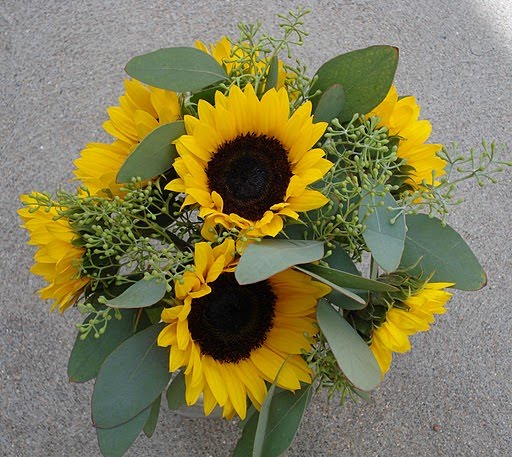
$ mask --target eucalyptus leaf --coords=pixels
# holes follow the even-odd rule
[[[144,311],[146,315],[149,320],[150,324],[155,324],[159,322],[161,318],[161,314],[164,308],[164,304],[165,303],[162,302],[158,303],[153,306],[144,308]]]
[[[166,290],[166,283],[160,279],[154,278],[147,280],[143,278],[131,286],[118,296],[108,301],[106,306],[117,308],[141,308],[151,306],[161,300],[165,296]]]
[[[366,305],[366,301],[362,298],[353,292],[347,289],[332,282],[320,275],[305,268],[295,266],[294,268],[299,271],[304,273],[321,282],[327,285],[337,293],[346,297],[352,301],[361,308],[355,308],[357,309],[363,309]]]
[[[332,292],[325,297],[332,303],[344,309],[351,310],[358,310],[363,309],[367,305],[369,298],[369,292],[364,290],[349,288],[345,288],[350,292],[357,295],[364,300],[364,303],[358,300],[357,301],[339,292],[333,288]],[[330,256],[323,259],[328,264],[330,268],[361,276],[361,274],[347,252],[339,247],[334,247]]]
[[[270,64],[266,80],[265,87],[265,92],[273,88],[276,88],[278,83],[279,69],[279,60],[277,56],[273,56]]]
[[[431,275],[430,282],[448,282],[455,283],[454,288],[464,290],[477,290],[485,286],[487,281],[486,273],[469,247],[458,233],[448,225],[444,227],[439,219],[431,218],[426,215],[408,215],[406,219],[408,230],[400,267],[405,268],[415,267],[407,272],[414,275],[422,275],[427,278]]]
[[[312,392],[311,385],[307,385],[297,392],[284,391],[274,395],[270,404],[268,419],[262,452],[261,455],[267,457],[276,457],[282,454],[291,444],[296,434],[311,398]],[[242,435],[233,453],[233,457],[246,457],[252,455],[254,448],[254,443],[259,416],[256,411],[246,423],[243,430]]]
[[[276,376],[271,386],[268,391],[259,413],[255,434],[252,455],[252,457],[264,457],[263,450],[264,449],[267,436],[267,429],[271,406],[276,389],[276,383],[277,383],[282,370],[288,361],[287,357],[278,371]]]
[[[323,64],[316,73],[317,81],[313,84],[310,94],[313,95],[318,90],[323,93],[336,83],[344,88],[345,99],[343,108],[338,117],[341,122],[349,121],[355,113],[364,114],[368,113],[384,99],[392,85],[398,62],[398,49],[390,46],[372,46],[367,48],[354,51],[340,55]],[[319,104],[320,96],[313,96],[312,101],[315,108]]]
[[[109,321],[105,333],[98,338],[95,338],[93,332],[83,340],[79,337],[83,334],[78,333],[68,362],[68,377],[71,382],[86,382],[96,377],[104,361],[121,343],[134,334],[134,321],[136,313],[132,310],[121,310],[121,320],[114,318]],[[86,323],[92,318],[92,314],[83,321]]]
[[[251,405],[248,407],[245,419],[238,421],[237,426],[241,429],[242,429],[246,426],[245,425],[250,419],[254,414],[258,414],[258,412],[252,403]]]
[[[118,426],[110,428],[96,428],[97,437],[100,450],[104,457],[122,457],[139,435],[147,421],[150,415],[151,408],[146,408],[130,420]]]
[[[119,183],[125,183],[130,182],[132,178],[140,177],[143,180],[151,179],[164,173],[171,168],[174,161],[178,154],[175,146],[172,142],[186,133],[183,120],[165,124],[158,127],[149,133],[136,147],[125,160],[117,174],[116,181]]]
[[[178,92],[195,92],[220,81],[227,79],[227,74],[220,64],[210,55],[198,49],[189,47],[174,47],[162,49],[132,58],[125,67],[125,71],[134,78],[152,86]]]
[[[215,96],[216,92],[220,89],[216,86],[212,87],[210,87],[203,90],[194,94],[193,95],[190,100],[191,103],[198,104],[200,100],[203,100],[207,102],[211,105],[215,105]]]
[[[330,268],[343,271],[349,273],[360,276],[361,274],[357,267],[353,261],[350,256],[345,250],[340,247],[335,247],[332,251],[331,255],[323,259],[329,266]]]
[[[346,287],[354,289],[385,292],[390,292],[398,290],[394,286],[381,282],[361,277],[361,276],[348,273],[323,266],[310,264],[311,265],[300,265],[301,268],[315,274],[341,287]]]
[[[186,404],[185,393],[186,389],[185,378],[183,371],[179,371],[173,379],[168,388],[166,394],[169,409],[173,410],[177,410],[182,406]]]
[[[241,257],[235,272],[235,276],[239,284],[243,285],[250,284],[262,281],[294,265],[311,262],[321,259],[324,254],[324,247],[322,242],[317,241],[276,239],[263,239],[261,242],[249,245],[245,250]]]
[[[276,237],[276,239],[283,239],[300,240],[311,237],[313,233],[311,227],[302,223],[288,223],[284,228]]]
[[[156,343],[157,337],[165,324],[156,324],[136,334],[128,339],[110,354],[102,366],[96,380],[92,397],[92,414],[94,426],[101,428],[111,428],[127,422],[152,404],[165,388],[170,378],[168,367],[169,349],[158,347]]]
[[[150,413],[148,418],[143,428],[144,434],[149,438],[151,438],[155,430],[158,420],[160,408],[161,400],[161,395],[159,395],[152,405],[150,409]]]
[[[374,259],[380,267],[388,273],[396,270],[400,264],[401,259],[404,248],[406,232],[405,215],[403,211],[399,214],[397,208],[397,204],[390,192],[380,195],[378,193],[368,194],[362,198],[359,210],[359,219],[366,227],[362,235]]]
[[[263,457],[263,450],[264,448],[267,430],[270,413],[271,403],[275,392],[277,376],[276,379],[269,389],[266,396],[259,413],[258,418],[254,439],[253,449],[252,453],[252,457]]]
[[[368,392],[355,388],[353,389],[357,396],[359,397],[367,403],[371,403],[372,401],[371,394]]]
[[[317,308],[317,318],[318,324],[326,339],[335,357],[342,372],[354,386],[364,391],[375,390],[381,379],[381,372],[378,364],[370,349],[366,343],[351,325],[324,299],[319,301]]]
[[[346,310],[359,310],[363,309],[368,305],[369,297],[369,292],[367,291],[356,290],[347,288],[343,291],[346,293],[342,293],[337,289],[333,288],[333,289],[325,298],[337,306]],[[348,296],[346,292],[350,292]]]
[[[329,123],[342,112],[345,96],[344,91],[342,86],[338,84],[334,84],[322,93],[314,112],[314,122],[325,122]]]

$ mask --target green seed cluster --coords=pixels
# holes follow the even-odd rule
[[[360,217],[359,211],[362,195],[376,196],[398,191],[404,184],[405,179],[396,178],[403,174],[404,162],[397,157],[393,138],[389,138],[387,128],[377,128],[377,118],[367,119],[363,116],[356,115],[347,125],[342,125],[335,119],[328,128],[322,148],[326,151],[327,158],[335,164],[317,187],[330,201],[324,207],[306,214],[304,220],[306,227],[304,231],[307,239],[316,239],[326,242],[329,249],[339,246],[346,250],[358,261],[366,248],[362,235],[365,229],[364,221]]]
[[[90,303],[84,303],[77,306],[81,314],[91,313],[87,321],[81,324],[77,324],[75,325],[79,332],[81,340],[85,340],[89,334],[93,334],[96,339],[105,333],[108,323],[112,318],[112,314],[116,319],[120,320],[122,317],[119,309],[107,308],[98,309]]]
[[[126,186],[126,194],[121,198],[117,196],[110,199],[93,196],[72,195],[67,193],[59,193],[59,203],[68,209],[62,212],[62,217],[67,217],[71,225],[80,236],[76,243],[84,247],[85,251],[80,267],[80,275],[91,277],[90,290],[102,289],[140,279],[141,275],[157,277],[167,282],[167,291],[171,292],[173,280],[180,277],[192,261],[192,253],[189,245],[178,235],[173,234],[173,228],[179,232],[185,229],[188,233],[190,223],[184,215],[177,217],[180,203],[174,194],[163,191],[159,183],[148,182],[143,188],[139,179],[134,181]]]
[[[215,88],[227,94],[231,86],[236,85],[243,89],[248,83],[252,85],[257,95],[262,96],[267,90],[275,88],[277,80],[269,81],[271,73],[277,74],[278,62],[277,55],[284,52],[288,58],[289,62],[283,62],[282,70],[286,73],[286,79],[284,83],[288,93],[293,95],[290,106],[292,112],[306,100],[311,97],[309,93],[313,82],[307,75],[307,67],[297,60],[293,61],[293,49],[301,45],[308,33],[303,27],[304,23],[304,18],[310,11],[299,6],[296,11],[291,11],[287,14],[279,15],[281,22],[279,26],[282,32],[281,36],[275,37],[262,32],[262,22],[237,25],[240,33],[238,41],[231,41],[233,56],[229,59],[225,59],[225,63],[229,65],[228,82],[219,84]],[[182,102],[184,114],[197,115],[197,105],[198,101],[196,96],[186,96]],[[206,92],[202,94],[203,98],[213,103],[213,93],[210,101],[209,96]]]
[[[500,156],[504,151],[504,147],[498,148],[495,143],[488,143],[483,140],[481,149],[471,148],[469,155],[462,155],[458,153],[457,143],[452,143],[451,148],[443,147],[438,156],[446,161],[446,174],[439,177],[433,176],[432,181],[437,180],[438,184],[434,186],[425,182],[422,189],[405,191],[400,194],[401,204],[407,214],[427,213],[432,217],[439,217],[444,225],[451,207],[460,204],[463,200],[455,195],[459,183],[465,181],[474,179],[481,188],[487,183],[497,183],[495,175],[512,166],[512,161],[500,160]]]
[[[167,292],[172,292],[174,280],[181,280],[184,272],[193,268],[193,244],[197,236],[199,223],[190,212],[180,211],[181,202],[176,195],[162,189],[159,181],[142,184],[139,178],[126,185],[124,197],[112,196],[108,198],[90,195],[85,187],[81,187],[76,194],[60,190],[55,201],[48,195],[34,195],[34,211],[40,208],[57,208],[58,218],[66,218],[77,235],[73,243],[84,248],[85,252],[77,266],[80,277],[91,278],[82,298],[82,308],[92,313],[92,308],[98,312],[91,325],[80,325],[82,335],[88,335],[93,329],[96,336],[101,334],[109,319],[109,312],[103,309],[101,297],[113,295],[108,291],[135,283],[143,277],[154,277],[165,281]]]

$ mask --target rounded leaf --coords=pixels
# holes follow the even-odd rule
[[[92,398],[92,414],[94,426],[102,428],[112,428],[130,420],[142,411],[150,406],[161,393],[169,382],[170,376],[168,369],[168,349],[158,347],[156,343],[157,337],[165,324],[156,324],[134,335],[119,346],[105,361],[97,377]]]
[[[125,67],[125,71],[134,78],[151,86],[178,92],[192,92],[197,91],[217,82],[227,79],[226,72],[218,62],[210,55],[198,49],[189,47],[174,47],[162,49],[132,58]]]
[[[354,386],[364,391],[375,390],[381,379],[381,371],[375,357],[366,343],[357,332],[325,299],[319,301],[317,309],[317,318],[319,326],[328,342],[342,372]]]
[[[420,214],[407,216],[406,220],[408,229],[401,264],[402,269],[415,266],[412,270],[408,270],[410,274],[422,274],[426,277],[432,275],[429,280],[433,282],[448,282],[456,284],[452,288],[464,290],[477,290],[485,286],[487,281],[486,274],[478,260],[469,247],[458,233],[448,225],[444,227],[439,219]]]

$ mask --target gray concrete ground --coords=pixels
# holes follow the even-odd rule
[[[0,64],[1,198],[0,260],[3,282],[0,288],[0,454],[8,456],[94,456],[99,454],[89,414],[92,385],[72,385],[66,379],[66,363],[74,338],[73,324],[81,318],[72,310],[64,316],[48,313],[49,306],[33,294],[43,283],[29,274],[32,252],[15,214],[19,194],[36,190],[54,190],[71,178],[72,163],[85,143],[107,139],[100,129],[108,106],[114,104],[122,91],[123,68],[129,57],[161,47],[192,44],[197,37],[210,42],[225,34],[235,34],[238,20],[264,20],[267,30],[276,31],[276,13],[286,11],[299,2],[287,1],[208,0],[201,2],[110,0],[50,1],[4,0],[0,2]],[[320,396],[314,400],[288,456],[503,456],[512,454],[511,314],[511,173],[507,173],[499,184],[481,189],[474,185],[463,185],[460,191],[466,202],[452,211],[451,223],[474,249],[489,275],[489,286],[477,293],[458,293],[431,332],[413,337],[414,351],[395,359],[393,368],[369,404],[349,405],[342,408]],[[401,94],[415,94],[422,106],[422,116],[433,121],[433,141],[447,143],[457,139],[464,153],[485,138],[512,145],[510,130],[512,118],[512,6],[509,0],[427,0],[416,2],[400,0],[304,1],[313,11],[306,23],[312,34],[299,54],[314,71],[324,60],[342,52],[382,42],[400,47],[401,59],[396,81]],[[225,456],[233,449],[239,434],[236,425],[213,420],[185,420],[164,409],[152,441],[140,436],[128,456]],[[504,156],[512,160],[510,147]]]

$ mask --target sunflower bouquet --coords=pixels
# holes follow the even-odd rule
[[[37,250],[32,271],[49,283],[39,293],[61,312],[73,307],[84,315],[69,361],[68,374],[73,383],[95,380],[91,414],[103,456],[122,456],[142,431],[150,438],[156,426],[163,396],[173,411],[199,406],[202,414],[239,419],[243,430],[233,455],[278,456],[290,446],[314,391],[325,387],[330,397],[366,399],[390,368],[392,354],[410,351],[410,335],[428,330],[451,296],[447,289],[477,290],[486,284],[485,273],[465,241],[445,222],[458,182],[471,177],[482,183],[508,164],[497,160],[494,143],[464,158],[438,144],[427,143],[431,130],[413,96],[399,96],[393,84],[399,50],[389,46],[374,46],[335,56],[309,77],[305,66],[291,58],[293,47],[302,44],[304,9],[281,16],[281,38],[262,34],[259,25],[240,25],[239,39],[222,38],[216,44],[166,48],[133,58],[126,67],[125,91],[102,127],[115,139],[108,143],[89,143],[76,160],[74,174],[80,183],[77,190],[23,195],[19,214]]]

